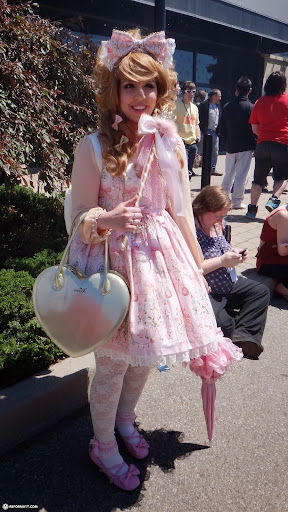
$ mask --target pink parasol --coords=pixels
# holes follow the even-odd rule
[[[215,382],[208,382],[203,380],[201,389],[201,393],[203,406],[204,415],[206,423],[207,430],[209,442],[209,445],[212,446],[213,435],[214,421],[215,404],[216,392],[216,387]]]
[[[203,407],[209,441],[209,445],[212,446],[215,408],[216,388],[216,380],[222,377],[230,365],[235,359],[238,360],[243,356],[242,351],[228,339],[221,337],[223,338],[218,340],[218,346],[216,350],[200,357],[191,359],[189,364],[191,371],[202,378],[202,384],[201,391]]]

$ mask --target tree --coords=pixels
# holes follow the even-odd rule
[[[28,186],[30,167],[40,168],[39,177],[45,184],[45,190],[51,194],[57,180],[69,180],[74,146],[84,134],[95,130],[98,124],[97,107],[94,95],[92,72],[97,47],[88,36],[77,36],[59,26],[39,17],[33,10],[38,6],[30,2],[19,5],[7,5],[6,0],[0,0],[0,168],[1,180],[9,186],[13,186],[20,181]]]

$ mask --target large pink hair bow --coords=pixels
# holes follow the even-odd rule
[[[162,64],[164,68],[170,68],[174,64],[172,59],[175,49],[175,39],[165,39],[165,32],[154,33],[141,40],[136,39],[130,34],[126,32],[114,29],[110,40],[106,41],[102,41],[99,55],[101,60],[106,66],[111,71],[115,63],[119,58],[124,56],[133,50],[141,49],[150,53],[158,61]]]
[[[152,117],[146,114],[142,114],[139,120],[138,127],[138,134],[144,136],[154,134],[155,138],[156,153],[170,198],[171,198],[175,214],[182,216],[184,215],[183,208],[183,197],[181,184],[179,175],[180,163],[173,150],[174,150],[178,142],[177,129],[175,124],[158,116]],[[139,153],[137,163],[145,167],[145,162],[143,160],[149,156],[153,142],[150,137],[143,137],[139,144]]]

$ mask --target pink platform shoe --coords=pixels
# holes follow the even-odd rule
[[[128,436],[124,436],[120,434],[128,452],[134,457],[138,459],[143,459],[147,457],[149,453],[149,448],[150,448],[148,443],[139,433],[136,428],[135,428],[133,432]],[[140,437],[139,442],[135,444],[131,444],[130,441],[134,438],[138,437],[139,436]]]
[[[98,455],[99,451],[99,443],[95,437],[90,441],[89,448],[89,456],[92,461],[96,464],[101,472],[105,473],[111,483],[123,490],[128,491],[133,491],[140,485],[140,481],[137,475],[141,472],[132,464],[128,467],[128,472],[125,474],[118,474],[127,465],[124,461],[117,465],[108,468],[103,464]],[[116,470],[115,473],[111,471]]]
[[[134,457],[138,459],[143,459],[147,457],[149,453],[149,447],[150,449],[149,443],[145,440],[143,436],[141,436],[135,427],[131,434],[127,436],[122,435],[117,428],[117,418],[121,422],[125,424],[130,424],[134,422],[136,416],[134,412],[132,415],[126,417],[118,413],[116,419],[116,429],[121,437],[125,445],[128,452]],[[130,441],[139,437],[139,442],[133,445]]]

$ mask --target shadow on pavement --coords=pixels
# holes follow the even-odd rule
[[[251,223],[252,220],[253,224],[255,222],[259,223],[264,224],[265,219],[256,217],[254,219],[250,219],[245,216],[246,215],[242,215],[231,213],[232,211],[233,213],[233,207],[232,210],[229,211],[225,220],[228,222],[239,222],[239,224],[244,223]]]
[[[159,467],[164,472],[172,472],[175,467],[175,460],[185,457],[198,450],[207,449],[207,446],[182,442],[183,436],[182,432],[168,431],[161,429],[142,433],[151,445],[151,455],[145,460],[137,461],[127,454],[121,439],[119,439],[119,448],[128,463],[134,463],[139,468],[141,484],[139,488],[132,492],[125,492],[111,485],[108,480],[88,458],[88,448],[89,440],[92,436],[92,427],[88,405],[77,414],[63,420],[48,431],[38,435],[29,441],[24,443],[16,449],[4,455],[0,459],[1,470],[0,475],[2,491],[2,503],[17,505],[21,504],[38,505],[38,510],[50,512],[111,512],[116,510],[125,510],[135,504],[140,505],[142,498],[142,493],[145,489],[145,482],[150,478],[149,467],[155,465]]]
[[[270,302],[270,306],[274,307],[280,310],[288,310],[288,302],[287,302],[283,299],[280,298],[273,295],[271,298]]]
[[[142,432],[143,435],[149,443],[151,448],[151,455],[147,458],[148,465],[154,465],[159,467],[164,473],[175,469],[174,463],[176,459],[181,459],[189,456],[192,452],[209,448],[207,446],[190,443],[183,443],[183,433],[174,431],[168,431],[162,429],[149,432]]]

